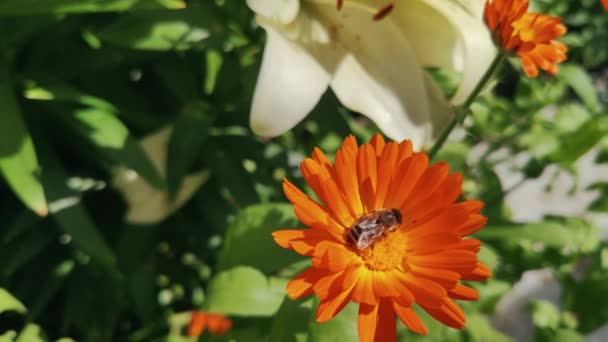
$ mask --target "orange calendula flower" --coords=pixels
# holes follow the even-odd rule
[[[461,193],[462,175],[457,173],[449,174],[446,162],[440,162],[431,166],[425,153],[413,153],[411,141],[385,143],[381,135],[375,135],[368,144],[358,146],[353,136],[348,136],[335,156],[335,166],[318,148],[301,165],[302,175],[323,203],[312,199],[287,180],[283,184],[285,194],[293,205],[296,216],[310,228],[275,231],[273,236],[278,245],[312,258],[312,267],[299,274],[287,284],[287,293],[293,300],[315,293],[321,300],[315,318],[321,323],[330,320],[350,301],[359,302],[358,330],[361,341],[394,341],[396,337],[396,316],[413,332],[425,334],[427,329],[412,308],[415,303],[436,319],[450,327],[464,328],[466,316],[453,300],[476,300],[479,296],[474,289],[459,283],[460,280],[481,281],[490,277],[490,270],[478,260],[477,253],[480,249],[480,240],[465,237],[482,228],[487,219],[479,213],[484,204],[479,201],[455,202]]]
[[[223,315],[219,314],[215,314],[202,312],[194,310],[191,315],[191,317],[188,328],[188,336],[193,337],[198,337],[207,329],[211,335],[221,335],[225,333],[230,329],[232,325],[232,321]]]
[[[567,28],[561,22],[560,18],[538,13],[528,12],[529,0],[489,0],[486,4],[484,18],[496,41],[504,51],[511,52],[517,55],[520,59],[525,72],[528,77],[537,77],[539,68],[551,74],[556,74],[558,70],[556,64],[566,60],[567,46],[554,40],[567,32]]]

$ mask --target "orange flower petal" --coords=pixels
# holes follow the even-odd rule
[[[470,235],[474,233],[483,227],[487,222],[487,218],[481,215],[473,214],[468,217],[467,221],[460,225],[454,230],[461,236],[465,236]]]
[[[399,206],[405,211],[414,204],[430,196],[435,190],[439,188],[448,174],[449,170],[447,163],[443,162],[439,162],[426,169],[417,181],[415,186],[409,194],[405,201],[406,203]]]
[[[328,206],[330,215],[333,218],[344,227],[349,227],[354,222],[355,218],[351,215],[344,196],[339,189],[337,184],[330,174],[315,160],[308,158],[301,163],[301,170],[304,177],[307,182],[320,199]]]
[[[313,286],[328,273],[325,271],[313,268],[309,268],[304,271],[300,273],[291,280],[288,283],[286,288],[287,294],[291,299],[298,299],[313,294]]]
[[[446,325],[453,328],[460,329],[464,327],[466,320],[464,313],[452,300],[448,298],[444,298],[443,304],[438,308],[428,307],[421,303],[422,308],[428,313],[436,319]]]
[[[409,140],[405,140],[400,143],[399,144],[399,158],[397,164],[398,165],[399,165],[406,159],[412,156],[413,152],[413,143]]]
[[[352,297],[353,301],[360,303],[365,303],[373,305],[377,304],[377,298],[373,290],[373,272],[368,270],[361,270],[359,274],[357,281],[353,289],[352,293]]]
[[[357,156],[357,174],[361,199],[366,212],[372,212],[375,208],[375,195],[377,184],[378,175],[377,174],[377,158],[374,149],[369,145],[364,145],[360,147]]]
[[[458,284],[448,290],[448,296],[454,299],[471,301],[473,300],[477,300],[479,297],[477,290],[467,286],[461,284]]]
[[[356,161],[358,148],[354,137],[351,135],[345,139],[342,147],[337,152],[335,158],[335,166],[337,182],[348,200],[348,204],[351,212],[354,215],[359,215],[364,212],[363,206],[361,201],[356,170]]]
[[[324,323],[332,318],[337,314],[348,304],[350,297],[350,290],[349,290],[338,293],[337,295],[323,299],[320,303],[316,313],[316,321],[320,323]]]
[[[415,265],[411,265],[411,270],[412,274],[418,277],[422,277],[430,280],[437,283],[446,288],[451,288],[457,285],[457,281],[460,279],[460,275],[456,272],[448,270],[442,269],[432,268],[421,266]]]
[[[448,250],[429,255],[416,255],[410,256],[407,260],[409,264],[415,264],[419,266],[435,268],[456,270],[461,269],[473,269],[477,261],[476,254],[472,252],[463,250]]]
[[[381,134],[376,133],[371,138],[369,143],[375,151],[376,153],[377,158],[380,158],[381,155],[385,146],[385,141]]]
[[[433,281],[423,278],[416,277],[409,273],[404,273],[399,275],[399,280],[403,282],[410,290],[414,295],[416,303],[430,307],[438,307],[442,305],[442,299],[448,295],[445,289]]]
[[[476,281],[483,281],[491,277],[492,273],[491,270],[484,264],[479,262],[475,265],[474,269],[468,272],[462,272],[461,275],[463,280]]]
[[[199,337],[207,327],[207,316],[205,313],[197,311],[192,311],[189,325],[187,334],[191,337]]]
[[[272,233],[274,240],[282,247],[291,249],[302,255],[311,256],[316,245],[323,241],[326,241],[330,236],[327,232],[319,230],[309,229],[296,229],[292,230],[286,230],[276,231]]]
[[[390,186],[392,180],[399,156],[399,147],[395,142],[391,142],[386,144],[383,150],[382,154],[379,158],[378,165],[383,165],[378,170],[378,180],[374,208],[382,208],[388,192],[389,192]]]
[[[395,341],[396,337],[395,314],[393,310],[391,301],[387,300],[380,300],[377,305],[360,304],[358,318],[358,327],[359,337],[361,342],[378,342]]]
[[[327,272],[324,276],[318,279],[314,285],[313,283],[313,289],[319,298],[323,299],[331,297],[338,293],[344,292],[343,291],[346,274],[345,272]]]
[[[392,191],[387,194],[384,206],[386,208],[399,208],[413,189],[421,175],[424,173],[428,165],[428,156],[422,153],[418,153],[406,159],[400,164],[399,164],[389,187]],[[407,213],[402,213],[403,215]]]
[[[401,321],[412,331],[419,334],[423,335],[427,335],[427,329],[423,323],[415,312],[411,307],[402,305],[395,300],[393,303],[393,308],[395,312]]]
[[[373,272],[372,276],[373,280],[373,288],[376,297],[380,298],[383,297],[397,297],[401,298],[401,301],[410,305],[414,302],[415,298],[404,282],[396,281],[394,280],[399,277],[398,273],[402,273],[402,270],[391,270],[393,271],[379,272]]]
[[[410,218],[420,224],[426,222],[441,212],[441,210],[454,203],[460,195],[463,179],[462,175],[458,173],[453,173],[455,174],[448,175],[441,185],[431,194],[426,199],[418,201],[412,201],[408,203],[402,208],[403,212],[411,213]]]
[[[333,272],[342,271],[355,262],[356,255],[348,250],[343,244],[341,244],[326,240],[317,244],[314,252],[312,261],[314,266],[320,268],[326,268]]]
[[[223,315],[217,314],[210,314],[208,318],[208,328],[209,332],[213,335],[221,335],[228,331],[232,327],[232,322],[228,319],[226,319]]]

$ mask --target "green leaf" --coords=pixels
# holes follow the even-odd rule
[[[590,186],[589,189],[593,190],[597,190],[600,192],[600,196],[591,203],[589,207],[589,211],[604,212],[608,212],[608,182],[598,182]]]
[[[200,156],[200,152],[204,147],[203,145],[208,136],[211,126],[215,119],[215,115],[211,114],[208,106],[200,102],[195,101],[185,105],[180,118],[176,121],[169,141],[166,165],[167,173],[167,182],[170,195],[175,196],[180,188],[184,177],[190,172],[192,167]]]
[[[26,82],[26,88],[24,91],[24,97],[30,100],[45,101],[68,101],[78,103],[82,105],[112,112],[119,111],[116,107],[109,102],[103,99],[86,93],[67,84],[57,80],[41,80],[38,79],[34,80],[30,80]]]
[[[223,58],[222,54],[218,51],[214,49],[209,49],[206,53],[206,76],[204,86],[205,93],[209,95],[213,93],[217,80],[219,73],[223,63]]]
[[[599,101],[592,79],[585,70],[581,66],[574,64],[566,64],[560,66],[560,70],[558,74],[559,78],[564,80],[584,102],[587,107],[593,111],[597,111],[599,108]]]
[[[32,324],[31,323],[26,325],[17,338],[14,342],[43,342],[48,341],[44,338],[43,333],[38,325]]]
[[[488,320],[485,316],[478,314],[471,314],[473,315],[468,315],[467,320],[466,330],[471,337],[470,342],[483,342],[487,341],[498,342],[506,342],[513,341],[511,338],[503,334],[495,329],[489,324]]]
[[[267,277],[259,271],[251,267],[239,266],[230,269],[217,274],[210,282],[208,288],[208,294],[205,303],[205,309],[210,312],[215,312],[238,316],[271,316],[277,312],[285,296],[285,288],[287,281],[283,279],[271,277]]]
[[[27,311],[23,304],[17,299],[4,289],[0,287],[0,313],[4,313],[6,311],[15,311],[22,314]]]
[[[165,185],[163,178],[146,153],[139,143],[130,134],[127,128],[118,117],[110,112],[96,108],[88,108],[75,111],[69,120],[71,120],[78,133],[86,138],[94,145],[109,159],[122,164],[135,171],[143,177],[151,185],[159,189],[163,189]]]
[[[212,33],[210,27],[221,27],[221,23],[217,22],[213,15],[214,9],[210,3],[200,1],[199,6],[180,11],[163,11],[137,12],[127,16],[122,16],[111,25],[106,27],[99,35],[104,42],[134,49],[149,50],[187,50],[202,46]]]
[[[551,335],[551,342],[581,342],[586,341],[592,339],[587,339],[582,335],[575,330],[569,329],[558,329],[552,337]]]
[[[562,248],[569,251],[591,252],[599,245],[599,230],[594,226],[589,224],[582,220],[574,218],[569,218],[562,221],[556,220],[525,224],[516,224],[496,226],[488,226],[476,233],[476,237],[482,239],[518,242],[522,240],[528,240],[542,243],[549,247]]]
[[[297,261],[302,259],[296,252],[284,249],[276,244],[272,237],[272,232],[282,229],[288,229],[298,226],[298,222],[293,213],[293,207],[288,204],[277,204],[263,204],[250,206],[239,212],[235,219],[228,228],[223,247],[219,255],[219,269],[225,269],[239,265],[246,265],[254,267],[265,273],[271,273],[279,270]]]
[[[303,342],[308,340],[308,335],[309,319],[313,313],[312,307],[314,302],[312,298],[305,300],[292,300],[288,298],[285,298],[278,312],[274,317],[268,342]]]
[[[560,311],[555,305],[548,301],[544,300],[536,300],[531,303],[531,308],[534,325],[541,328],[557,329],[560,323]]]
[[[49,208],[53,218],[62,229],[71,236],[75,244],[94,259],[113,270],[115,270],[116,263],[114,254],[108,245],[84,207],[81,203],[81,195],[70,190],[66,184],[67,174],[63,169],[54,151],[49,147],[45,146],[41,155],[41,163],[44,167],[43,178],[44,185],[49,199]]]
[[[0,335],[0,342],[14,342],[14,340],[17,335],[17,333],[13,330],[8,330],[10,331],[6,331],[4,334]]]
[[[45,14],[57,14],[114,11],[126,11],[135,7],[142,8],[156,9],[161,8],[173,8],[178,9],[184,7],[184,2],[176,0],[157,0],[155,1],[145,0],[48,0],[42,1],[36,0],[2,0],[0,3],[0,15],[22,15]],[[142,6],[138,5],[138,1],[145,5]]]
[[[586,153],[600,141],[604,137],[608,134],[608,117],[602,116],[599,116],[591,118],[570,134],[560,137],[560,147],[552,152],[549,157],[554,161],[566,164],[570,164],[577,160]]]
[[[24,121],[15,97],[15,91],[13,87],[10,63],[7,59],[0,57],[0,80],[0,100],[2,111],[0,115],[0,172],[20,200],[29,208],[41,216],[47,215],[48,210],[42,185],[40,181],[40,170],[32,139]]]
[[[309,319],[309,331],[310,341],[321,342],[346,341],[358,341],[358,335],[357,325],[358,315],[358,307],[357,303],[351,302],[337,315],[329,321],[325,323],[320,323],[316,322],[314,312]]]

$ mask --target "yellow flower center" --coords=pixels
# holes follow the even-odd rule
[[[388,271],[402,266],[406,253],[407,243],[405,234],[400,233],[398,230],[394,232],[387,232],[384,236],[380,238],[370,247],[359,251],[359,254],[367,267],[372,270],[381,271]]]

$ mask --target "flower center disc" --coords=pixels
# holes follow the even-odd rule
[[[406,247],[407,247],[405,234],[395,231],[380,238],[370,247],[360,251],[359,254],[367,267],[372,270],[381,271],[386,271],[401,267],[401,266],[406,255]]]

